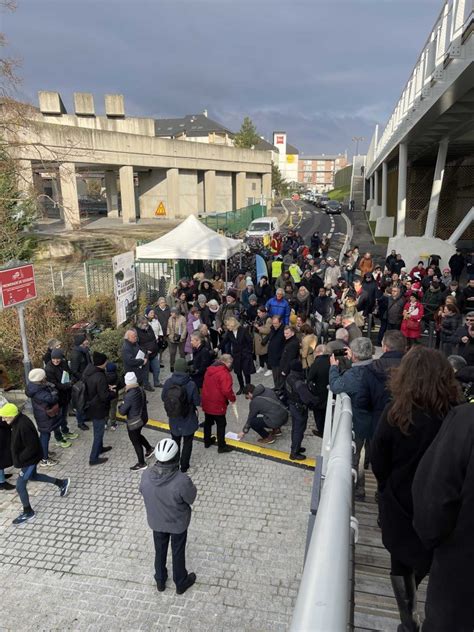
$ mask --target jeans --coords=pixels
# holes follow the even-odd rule
[[[141,434],[143,428],[139,428],[139,429],[131,431],[127,429],[130,440],[136,452],[137,458],[139,464],[145,464],[144,450],[149,451],[152,447],[146,438]]]
[[[40,441],[42,449],[43,455],[43,460],[47,460],[48,458],[48,451],[51,434],[50,432],[40,432]]]
[[[76,410],[76,417],[78,426],[84,424],[87,419],[86,415]]]
[[[153,359],[149,361],[150,368],[153,375],[153,378],[154,386],[157,386],[159,382],[160,370],[160,354],[157,354]]]
[[[181,471],[187,471],[190,466],[190,459],[192,451],[193,444],[194,434],[183,436],[176,436],[173,434],[171,434],[172,438],[177,444],[180,451],[180,465]],[[181,451],[181,440],[183,440],[183,446]]]
[[[38,473],[35,465],[31,465],[21,469],[16,484],[16,488],[24,509],[31,509],[30,505],[29,496],[27,490],[27,484],[29,480],[31,480],[59,485],[61,481],[44,474]]]
[[[3,484],[6,480],[5,476],[4,469],[0,469],[0,484]]]
[[[308,410],[305,406],[296,405],[294,402],[290,401],[289,406],[292,421],[291,440],[291,446],[290,450],[291,454],[295,455],[299,452],[307,425],[308,417]]]
[[[225,437],[226,419],[225,415],[213,415],[205,412],[204,428],[203,426],[204,434],[204,444],[208,446],[211,444],[211,432],[212,426],[215,422],[216,424],[217,444],[219,448],[226,446]]]
[[[97,462],[103,447],[103,439],[106,423],[106,419],[92,419],[93,431],[93,442],[89,460],[92,463]]]
[[[60,407],[60,414],[61,422],[58,428],[54,429],[54,436],[57,441],[63,440],[63,435],[70,432],[68,426],[67,420],[68,410],[68,403]]]
[[[168,577],[168,573],[166,565],[168,548],[170,537],[171,539],[172,558],[173,570],[173,580],[177,588],[181,587],[187,578],[188,574],[185,561],[185,552],[187,536],[187,529],[183,533],[177,534],[172,534],[164,532],[153,531],[153,535],[155,548],[155,582],[165,583]]]
[[[253,430],[263,438],[267,438],[269,436],[269,432],[265,429],[268,427],[265,422],[265,417],[259,414],[256,418],[251,421],[250,426]]]

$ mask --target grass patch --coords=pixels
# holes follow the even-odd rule
[[[342,202],[350,197],[350,186],[345,186],[328,192],[327,194],[328,196],[331,200],[335,200],[339,202]]]
[[[376,225],[376,221],[372,221],[367,218],[369,217],[367,213],[365,213],[366,217],[372,237],[373,240],[375,244],[386,245],[389,241],[389,237],[376,237],[375,234]]]

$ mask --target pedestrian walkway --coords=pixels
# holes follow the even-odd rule
[[[32,502],[38,517],[32,522],[16,528],[10,524],[20,508],[16,493],[2,494],[0,501],[0,582],[2,587],[0,630],[152,630],[180,632],[230,632],[286,631],[289,625],[302,570],[312,479],[311,471],[236,452],[218,456],[216,448],[204,449],[203,443],[195,442],[190,473],[198,489],[188,540],[188,569],[197,573],[197,584],[183,596],[177,596],[170,581],[164,593],[157,593],[153,579],[153,545],[138,487],[140,475],[129,471],[135,457],[124,426],[120,424],[117,432],[106,432],[106,443],[113,446],[108,464],[94,468],[87,466],[91,432],[82,433],[72,449],[61,450],[59,466],[49,471],[58,476],[70,475],[72,481],[69,496],[61,499],[50,486],[30,483]],[[162,432],[146,429],[145,434],[153,444],[164,436]]]

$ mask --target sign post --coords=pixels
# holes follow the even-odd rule
[[[116,306],[117,324],[119,326],[129,320],[136,310],[138,305],[138,300],[136,280],[134,252],[126,252],[112,258],[114,277],[114,290]]]

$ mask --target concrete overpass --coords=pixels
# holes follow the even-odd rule
[[[269,152],[241,149],[219,145],[156,138],[154,119],[126,117],[123,95],[105,95],[105,116],[96,116],[93,98],[91,94],[79,93],[74,94],[75,114],[67,113],[58,92],[39,92],[39,110],[32,108],[28,111],[27,125],[20,126],[14,146],[15,156],[21,163],[21,181],[23,189],[39,188],[42,173],[50,174],[55,182],[58,201],[67,229],[80,227],[80,219],[76,177],[82,173],[100,172],[104,174],[107,197],[108,216],[119,216],[118,194],[121,196],[121,214],[124,223],[134,223],[139,218],[154,218],[161,203],[168,218],[185,217],[190,214],[225,211],[247,206],[249,198],[271,200],[271,157]]]
[[[453,232],[457,240],[474,240],[474,227],[467,214],[474,205],[474,19],[473,0],[445,0],[438,18],[425,44],[387,124],[383,130],[376,128],[367,155],[365,168],[367,205],[371,220],[376,222],[376,236],[389,237],[389,248],[398,249],[409,266],[424,253],[438,253],[446,260],[454,250]]]

